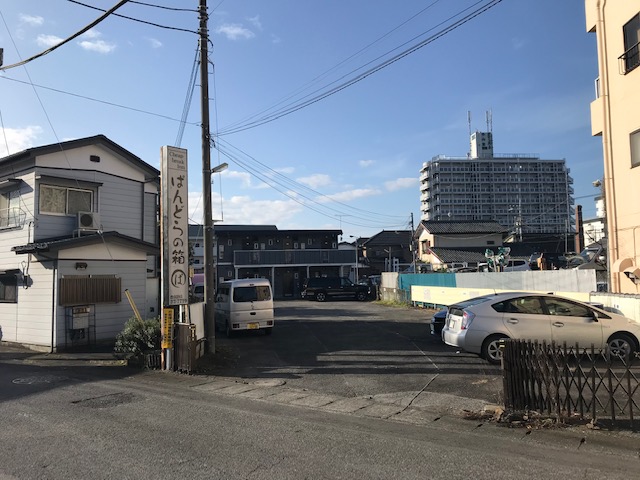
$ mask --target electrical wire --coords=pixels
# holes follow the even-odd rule
[[[227,126],[226,128],[231,128],[249,121],[274,109],[285,102],[294,98],[300,93],[304,92],[309,87],[318,83],[323,79],[329,76],[330,73],[337,70],[351,60],[358,57],[375,45],[426,11],[439,2],[441,0],[436,0],[377,39],[369,43],[364,47],[352,54],[329,69],[295,90],[270,107],[247,117]],[[316,92],[327,86],[318,89]],[[336,82],[335,81],[329,84],[330,85]],[[352,71],[348,73],[353,73],[353,69]]]
[[[180,146],[182,141],[185,127],[187,123],[187,119],[190,108],[192,102],[195,89],[197,72],[198,61],[200,53],[198,48],[196,48],[194,59],[192,65],[192,70],[191,72],[184,104],[183,111],[175,143],[175,146]]]
[[[296,203],[324,216],[334,219],[339,213],[343,216],[358,217],[352,214],[347,215],[342,211],[319,202],[313,198],[303,193],[297,192],[291,193],[291,189],[274,178],[268,176],[261,172],[234,154],[223,145],[219,143],[217,147],[221,154],[238,165],[244,170],[251,175]],[[344,223],[356,226],[371,228],[379,228],[383,223],[383,221],[364,218],[361,218],[362,222],[340,220]],[[388,228],[397,228],[404,223],[400,223],[389,226]],[[355,209],[346,205],[349,208]]]
[[[224,140],[218,140],[229,147],[237,151],[250,160],[269,173],[266,177],[278,184],[294,190],[298,193],[302,191],[306,192],[315,196],[340,205],[358,213],[390,219],[397,219],[398,215],[390,215],[358,208],[351,206],[333,198],[329,195],[324,194],[306,185],[291,179],[282,173],[272,169],[240,149],[233,146]]]
[[[0,76],[0,80],[6,80],[31,86],[61,94],[71,96],[98,103],[135,112],[144,114],[156,117],[175,122],[183,122],[183,120],[165,115],[123,105],[108,101],[102,100],[87,96],[49,87],[13,78],[4,75]],[[200,122],[186,122],[188,125],[199,126]]]
[[[20,66],[24,65],[36,59],[46,55],[76,38],[100,23],[118,9],[130,0],[120,0],[116,5],[108,10],[104,11],[105,13],[89,24],[74,34],[55,45],[33,56],[19,62],[5,66],[0,66],[0,71],[5,71]]]
[[[499,4],[503,0],[490,0],[489,3],[478,8],[457,21],[425,39],[367,70],[346,81],[319,94],[309,98],[313,93],[305,96],[306,100],[287,106],[280,110],[257,120],[233,127],[227,127],[222,129],[218,132],[218,136],[229,135],[257,127],[274,121],[318,102],[343,90],[359,82],[420,49],[453,31],[480,15]],[[447,20],[454,18],[460,14],[455,14]],[[352,71],[352,73],[362,68]],[[482,2],[477,2],[475,5]]]
[[[186,32],[191,33],[198,35],[198,32],[192,30],[162,25],[147,21],[142,20],[127,16],[119,14],[114,13],[113,16],[114,16],[141,23],[156,27],[170,30]],[[137,3],[142,5],[153,6],[160,8],[166,8],[170,10],[182,11],[191,12],[197,12],[197,10],[181,9],[175,9],[167,7],[162,7],[155,5],[148,4],[144,4],[140,2],[136,2],[129,0],[132,3]],[[92,9],[105,12],[105,10],[100,8],[85,4],[76,0],[66,0],[72,3],[76,4]]]

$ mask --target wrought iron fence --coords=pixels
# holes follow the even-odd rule
[[[628,421],[632,429],[638,426],[640,415],[640,358],[636,355],[616,356],[607,349],[582,348],[577,344],[573,346],[551,344],[517,340],[507,340],[504,345],[503,356],[503,375],[505,407],[515,410],[529,410],[562,418],[575,418],[597,420],[607,419],[613,422]]]

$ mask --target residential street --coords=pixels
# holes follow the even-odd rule
[[[279,302],[273,336],[241,335],[230,340],[218,338],[218,363],[208,374],[188,375],[79,362],[55,356],[35,355],[0,346],[0,441],[0,479],[150,478],[292,479],[357,478],[404,479],[445,478],[628,479],[640,476],[640,438],[636,433],[592,431],[579,427],[555,430],[511,428],[480,420],[465,419],[461,408],[481,406],[493,399],[498,371],[472,356],[459,354],[428,337],[423,311],[352,302]]]

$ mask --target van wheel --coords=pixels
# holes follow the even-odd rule
[[[366,300],[368,296],[367,293],[360,291],[362,292],[357,292],[356,297],[357,300],[360,301],[364,301]]]
[[[227,320],[226,325],[226,330],[225,328],[227,338],[231,338],[232,337],[234,332],[233,331],[229,322]]]
[[[316,299],[318,302],[322,302],[326,301],[326,294],[323,292],[320,292],[316,293]]]
[[[264,331],[266,336],[267,335],[271,335],[272,333],[272,326],[271,328],[266,328]]]

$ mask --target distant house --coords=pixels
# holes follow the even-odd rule
[[[112,343],[134,311],[128,297],[145,317],[159,315],[159,283],[157,265],[159,253],[158,217],[159,171],[104,136],[98,136],[28,149],[0,159],[0,341],[28,345],[36,349],[52,351],[91,346],[97,343]]]
[[[382,272],[397,272],[405,270],[413,265],[413,257],[412,246],[413,238],[411,230],[384,230],[361,242],[365,263],[369,270],[365,270],[367,275],[376,275]]]
[[[437,269],[447,266],[465,264],[469,266],[476,266],[480,263],[486,261],[485,253],[487,249],[495,250],[503,245],[503,237],[509,230],[495,221],[422,221],[416,230],[415,236],[418,244],[418,256],[421,263],[428,264]]]
[[[354,251],[338,249],[338,238],[342,234],[342,230],[280,230],[274,225],[234,225],[216,224],[213,229],[214,243],[214,256],[212,263],[216,270],[215,277],[217,282],[228,279],[260,277],[267,278],[271,281],[275,298],[299,298],[304,280],[309,277],[347,275],[354,266]],[[190,241],[197,254],[196,244],[200,242],[202,227],[198,225],[189,225]],[[201,264],[194,264],[194,267],[204,264],[204,256]]]

